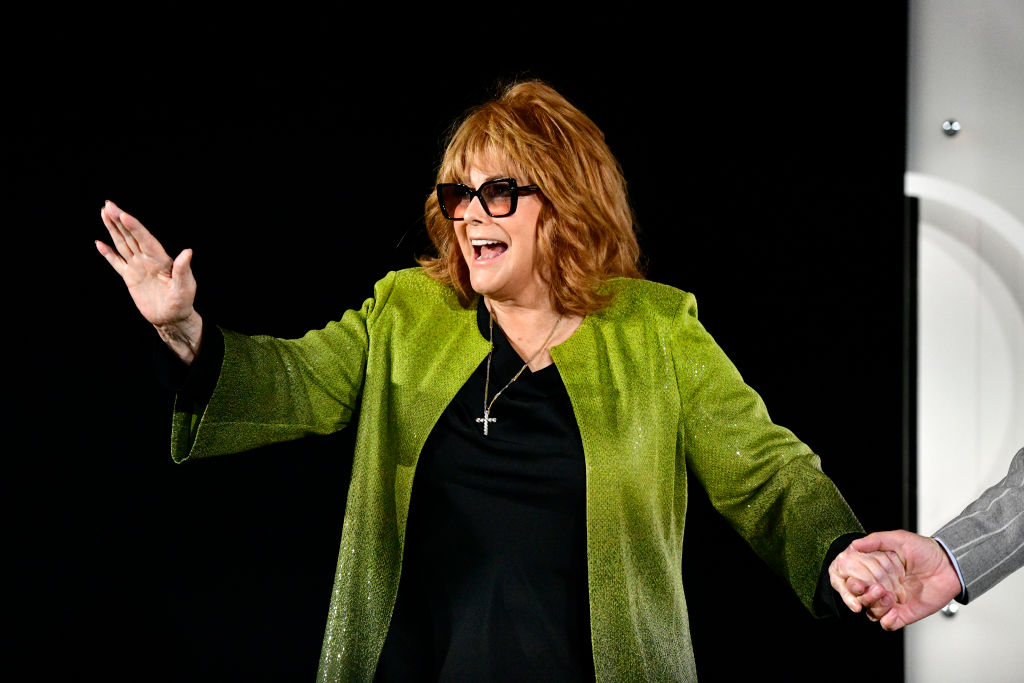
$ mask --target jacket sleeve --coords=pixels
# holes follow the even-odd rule
[[[366,300],[358,311],[348,310],[341,319],[298,339],[281,339],[265,336],[247,336],[223,330],[224,357],[213,393],[208,402],[197,404],[180,395],[176,398],[172,419],[171,452],[173,460],[180,463],[191,459],[239,452],[312,434],[328,434],[344,428],[356,412],[363,384],[372,329],[394,286],[394,272],[375,285],[373,297]]]
[[[675,326],[678,336],[677,375],[682,405],[682,439],[687,465],[706,490],[713,505],[773,570],[788,581],[808,610],[815,611],[814,599],[824,560],[832,542],[845,534],[864,531],[833,482],[822,472],[819,458],[790,431],[773,423],[759,395],[743,381],[741,375],[697,319],[696,301],[687,293],[676,317]]]
[[[932,535],[942,540],[954,555],[963,577],[965,591],[959,600],[965,604],[979,596],[1024,565],[1024,447],[1013,456],[1007,476],[987,489],[958,516]]]

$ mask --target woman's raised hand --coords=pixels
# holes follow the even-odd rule
[[[118,208],[113,202],[107,201],[101,211],[101,218],[111,237],[114,248],[98,240],[95,244],[99,252],[123,279],[135,304],[144,318],[154,325],[161,337],[183,361],[190,364],[198,351],[202,333],[202,320],[193,307],[196,290],[196,282],[190,267],[192,253],[190,249],[183,250],[173,261],[160,244],[136,218]]]

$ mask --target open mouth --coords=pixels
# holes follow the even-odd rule
[[[498,240],[480,239],[475,239],[470,241],[474,251],[474,259],[477,261],[487,261],[498,257],[507,250],[507,244]]]

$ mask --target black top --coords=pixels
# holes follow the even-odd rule
[[[424,445],[415,474],[397,602],[376,677],[382,681],[437,680],[546,680],[573,681],[594,679],[587,584],[585,472],[582,442],[567,392],[553,363],[539,372],[524,371],[493,403],[486,437],[481,422],[488,361],[484,360],[446,409]],[[489,395],[493,397],[522,367],[524,363],[495,324]],[[485,339],[489,335],[487,308],[478,305],[478,326]]]

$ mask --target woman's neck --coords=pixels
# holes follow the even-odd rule
[[[525,363],[531,357],[530,370],[535,372],[553,363],[549,350],[569,338],[582,322],[582,316],[570,314],[560,314],[548,303],[531,306],[525,306],[510,302],[499,301],[484,297],[484,303],[488,308],[495,324],[499,325],[512,346]]]

